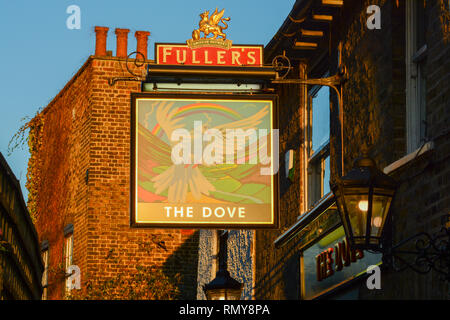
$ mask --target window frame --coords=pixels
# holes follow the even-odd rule
[[[331,89],[327,86],[316,85],[309,89],[308,88],[307,97],[306,127],[307,127],[305,138],[306,156],[306,164],[305,162],[306,170],[306,208],[308,209],[313,207],[329,193],[324,194],[324,189],[325,163],[326,159],[330,157],[330,146],[331,122],[329,125],[329,137],[324,143],[315,150],[312,149],[313,141],[313,100],[322,88]],[[322,77],[328,77],[328,72],[327,71]],[[331,102],[330,95],[329,97],[329,105]]]
[[[406,155],[419,148],[427,139],[426,118],[426,85],[425,68],[427,52],[426,35],[426,26],[427,20],[424,8],[418,8],[425,0],[413,0],[406,2],[406,30],[405,34],[406,40],[406,51],[405,55],[406,71]],[[423,43],[419,43],[418,36],[422,33]],[[418,14],[423,14],[423,21],[420,21]],[[421,22],[423,29],[418,29]]]
[[[63,260],[65,279],[65,294],[67,295],[71,290],[69,284],[69,277],[72,275],[67,272],[69,266],[73,265],[73,257],[74,239],[73,234],[74,234],[73,230],[73,226],[74,225],[70,224],[64,228],[64,237],[63,256]]]

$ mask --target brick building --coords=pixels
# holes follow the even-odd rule
[[[198,234],[195,230],[145,229],[130,228],[129,198],[130,174],[130,93],[141,91],[141,83],[120,77],[131,77],[126,68],[128,29],[116,29],[117,43],[116,57],[106,50],[108,27],[96,27],[96,44],[95,55],[90,56],[73,77],[58,94],[31,122],[30,143],[31,156],[28,169],[29,206],[36,219],[36,227],[46,255],[48,274],[44,281],[44,298],[61,300],[65,295],[66,270],[69,265],[76,265],[80,268],[82,288],[87,281],[112,279],[120,275],[125,275],[134,270],[136,265],[148,266],[157,265],[170,278],[179,272],[182,276],[180,288],[182,298],[192,298],[196,295]],[[137,50],[147,58],[147,44],[148,32],[136,31]],[[140,75],[144,70],[133,64],[134,58],[128,64],[135,74]]]
[[[441,216],[449,213],[449,132],[450,10],[448,1],[364,0],[297,0],[279,30],[264,49],[265,64],[270,65],[274,59],[289,60],[291,69],[278,70],[282,79],[271,87],[279,97],[280,149],[279,200],[281,228],[274,230],[230,230],[228,267],[233,277],[244,284],[243,298],[270,299],[388,299],[392,298],[443,299],[447,297],[448,286],[435,271],[421,276],[408,269],[398,273],[383,267],[381,290],[369,290],[365,283],[365,267],[382,263],[381,255],[369,252],[355,254],[355,261],[332,277],[317,280],[316,257],[321,251],[346,240],[329,182],[349,171],[353,161],[366,146],[378,166],[398,181],[399,185],[392,207],[393,223],[389,226],[394,244],[420,231],[435,232],[442,227]],[[29,169],[30,209],[35,216],[39,239],[47,250],[49,271],[73,264],[80,267],[82,283],[90,279],[108,279],[130,271],[137,264],[160,266],[167,275],[182,274],[182,298],[203,298],[202,285],[213,279],[217,266],[217,233],[209,230],[130,229],[130,93],[143,91],[139,81],[130,81],[126,66],[128,29],[116,29],[117,49],[116,57],[106,51],[107,28],[96,27],[96,51],[46,108],[33,121],[30,143],[31,155]],[[49,272],[44,291],[52,299],[64,297],[65,277]],[[299,85],[297,80],[325,79],[336,85],[339,95],[320,81],[309,85]],[[381,29],[370,27],[375,8],[368,11],[370,5],[380,7]],[[137,32],[138,51],[146,55],[148,34]],[[144,68],[129,63],[132,73],[143,74]],[[342,71],[346,70],[344,82],[332,77]],[[285,170],[287,159],[294,157],[293,167]]]
[[[338,73],[340,64],[346,68],[346,78],[341,87],[342,104],[334,90],[322,85],[279,84],[277,88],[281,101],[280,116],[280,168],[284,167],[283,159],[286,152],[293,150],[296,156],[293,179],[280,174],[280,206],[281,230],[256,231],[255,299],[448,299],[448,285],[434,270],[423,276],[409,269],[399,272],[381,267],[381,290],[369,290],[366,286],[365,275],[367,266],[381,263],[381,255],[365,252],[347,267],[325,279],[317,279],[316,256],[342,239],[343,231],[329,182],[349,171],[354,159],[361,155],[363,147],[367,147],[370,155],[382,169],[399,183],[392,207],[391,237],[395,244],[423,230],[433,235],[445,225],[441,218],[450,212],[449,186],[450,168],[448,159],[450,152],[448,140],[450,113],[449,97],[450,93],[450,10],[448,1],[441,0],[421,1],[388,0],[352,1],[312,1],[298,0],[275,36],[265,48],[266,64],[279,55],[286,55],[293,67],[286,79],[314,79],[330,77]],[[372,5],[380,7],[381,29],[369,28],[375,9],[367,9]]]

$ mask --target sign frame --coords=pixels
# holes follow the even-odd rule
[[[159,63],[159,56],[158,51],[159,47],[165,47],[163,46],[172,47],[183,47],[194,50],[198,48],[193,49],[189,47],[189,46],[186,42],[182,43],[171,43],[159,42],[154,44],[154,58],[155,64],[162,65],[166,65],[195,66],[218,66],[213,64],[211,65],[202,63],[196,64],[184,64],[180,63],[174,64]],[[230,65],[224,64],[223,67],[261,67],[264,63],[264,45],[246,44],[234,44],[228,49],[222,49],[225,50],[236,50],[248,48],[259,49],[260,55],[259,59],[261,63],[259,64],[252,64]],[[209,46],[202,47],[207,49],[210,48],[217,48],[213,45]]]
[[[224,223],[178,223],[174,222],[170,223],[145,223],[136,221],[137,202],[136,173],[137,160],[136,139],[137,130],[136,126],[137,106],[137,100],[144,98],[178,99],[221,100],[271,100],[273,111],[272,116],[272,129],[279,129],[278,117],[279,97],[274,94],[244,94],[234,95],[223,93],[207,93],[203,92],[199,93],[165,92],[135,92],[131,94],[131,100],[130,125],[131,129],[130,136],[130,196],[129,201],[130,223],[130,227],[135,228],[160,228],[183,229],[277,229],[279,226],[279,196],[279,170],[273,175],[272,186],[273,184],[272,197],[272,223],[244,223],[240,224]]]

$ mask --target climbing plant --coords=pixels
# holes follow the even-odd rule
[[[26,187],[29,191],[28,198],[28,208],[33,222],[35,222],[36,214],[36,202],[37,192],[36,187],[40,179],[37,163],[38,161],[37,154],[42,145],[41,135],[43,131],[44,123],[44,117],[39,109],[34,118],[24,123],[12,137],[8,145],[8,154],[11,154],[16,148],[23,146],[27,142],[29,148],[30,156],[28,164]],[[24,121],[28,120],[27,116],[21,120]]]
[[[98,280],[91,279],[86,281],[80,290],[72,289],[67,298],[71,300],[173,300],[179,297],[180,291],[178,287],[180,282],[180,276],[178,273],[175,277],[170,278],[164,274],[160,267],[152,266],[144,266],[138,265],[130,272],[119,273],[110,279]]]

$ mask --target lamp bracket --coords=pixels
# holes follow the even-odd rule
[[[343,85],[347,78],[347,70],[340,57],[339,60],[338,70],[335,75],[324,78],[312,79],[284,79],[292,69],[289,58],[288,58],[283,51],[283,55],[276,56],[272,62],[272,67],[276,70],[278,75],[276,79],[270,81],[275,84],[292,84],[315,85],[327,86],[333,89],[337,95],[338,99],[340,131],[341,141],[341,174],[344,175],[344,133],[343,126],[344,122],[343,101]]]
[[[426,274],[433,270],[441,275],[444,281],[450,281],[450,228],[444,226],[438,233],[431,235],[425,232],[421,232],[401,241],[395,245],[384,249],[383,258],[383,264],[395,271],[401,271],[410,269],[420,274]],[[442,216],[449,221],[450,215]]]
[[[340,88],[346,79],[346,72],[345,67],[341,66],[339,71],[335,75],[323,78],[311,79],[289,79],[279,78],[271,81],[272,83],[281,84],[295,84],[312,85],[316,85],[327,86],[333,88],[338,96],[339,102],[341,102],[341,93]]]
[[[285,54],[285,52],[282,53],[284,54],[276,56],[272,61],[273,68],[277,71],[278,75],[276,79],[275,79],[270,82],[277,84],[293,84],[316,85],[327,86],[334,89],[338,97],[341,106],[341,93],[340,88],[347,78],[347,71],[345,67],[342,63],[339,63],[338,70],[335,75],[323,78],[311,79],[284,79],[289,73],[292,69],[291,63],[289,59]]]

